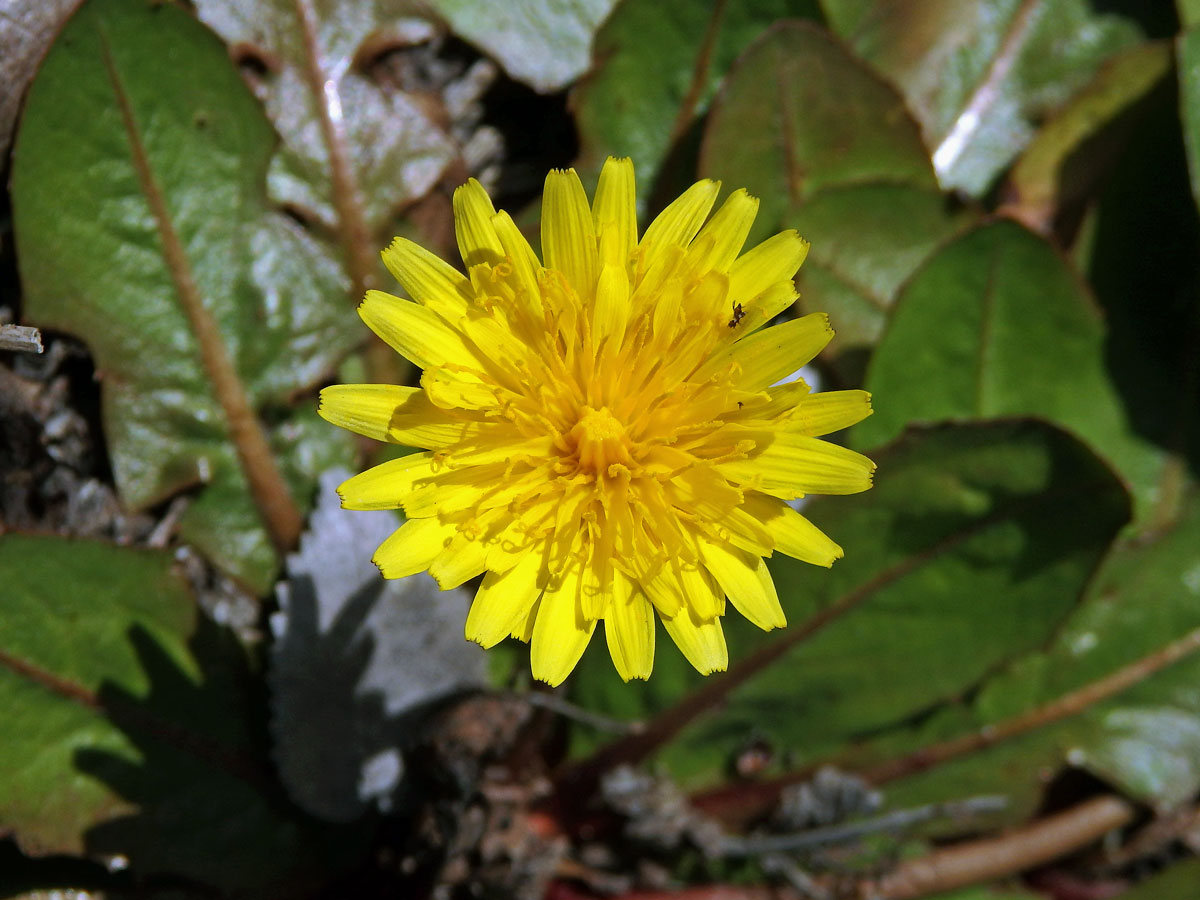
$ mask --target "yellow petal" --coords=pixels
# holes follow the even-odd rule
[[[445,548],[457,531],[455,525],[444,524],[435,518],[408,520],[378,547],[372,559],[386,579],[403,578],[425,570],[429,565]]]
[[[483,573],[486,569],[486,558],[484,549],[480,541],[464,539],[458,534],[436,559],[430,565],[428,570],[437,582],[440,590],[450,590]]]
[[[600,340],[607,338],[611,342],[618,342],[624,337],[631,310],[629,281],[625,268],[606,264],[602,269],[597,286],[593,315],[593,332],[598,347]]]
[[[368,327],[400,354],[422,368],[450,363],[474,369],[479,369],[479,363],[473,351],[467,347],[461,336],[431,310],[418,304],[378,291],[370,290],[358,308],[359,315]]]
[[[461,255],[468,269],[483,263],[495,265],[501,262],[506,254],[491,220],[496,212],[487,193],[480,183],[473,178],[456,189],[453,196],[453,206],[456,238]]]
[[[613,598],[604,621],[606,642],[615,667],[621,678],[627,682],[633,679],[649,679],[653,665],[655,636],[653,607],[646,599],[622,573],[616,572],[614,580]]]
[[[495,409],[502,405],[501,394],[506,392],[494,385],[488,384],[475,377],[441,368],[425,369],[421,377],[421,384],[429,406],[439,410],[486,410]]]
[[[531,641],[542,599],[542,595],[539,595],[524,618],[518,621],[511,632],[510,636],[524,643],[528,643]]]
[[[434,407],[421,389],[383,384],[348,384],[327,387],[321,391],[318,408],[318,414],[331,423],[374,439],[425,449],[437,449],[477,437],[486,424],[447,417],[442,411]]]
[[[465,626],[465,637],[488,649],[512,633],[515,627],[522,624],[541,593],[537,580],[542,569],[542,559],[538,553],[527,553],[515,566],[505,573],[488,572],[473,601]]]
[[[680,248],[688,245],[700,229],[712,206],[720,189],[720,181],[703,180],[693,185],[659,214],[647,229],[639,244],[641,255],[638,268],[639,277],[646,272],[672,247]]]
[[[416,453],[380,464],[348,479],[337,488],[344,509],[359,510],[395,509],[400,507],[402,498],[413,490],[416,481],[430,477],[440,469],[435,462],[433,453]]]
[[[601,171],[592,209],[595,234],[602,237],[610,230],[613,237],[607,242],[602,243],[601,263],[607,265],[616,265],[623,274],[637,243],[637,229],[634,167],[631,159],[608,157]]]
[[[542,214],[542,247],[546,267],[563,273],[580,298],[586,301],[594,296],[598,271],[597,242],[590,208],[582,185],[574,169],[551,171],[546,177]]]
[[[695,620],[685,608],[676,616],[662,619],[664,626],[687,660],[703,675],[726,670],[728,666],[728,652],[719,618],[706,621]]]
[[[472,298],[472,289],[468,279],[443,260],[411,241],[397,237],[381,254],[385,265],[412,299],[451,322],[463,314]]]
[[[505,254],[524,292],[521,298],[538,320],[541,316],[541,307],[538,283],[538,273],[542,265],[525,237],[507,212],[501,210],[493,217],[492,222]]]
[[[580,604],[580,591],[581,583],[579,567],[575,566],[563,574],[557,585],[547,588],[542,597],[533,631],[531,649],[531,664],[533,677],[554,686],[560,684],[574,668],[591,638],[597,620],[584,618]]]
[[[791,282],[808,254],[809,244],[792,229],[772,236],[736,260],[729,269],[731,298],[744,303],[782,281]]]
[[[729,320],[732,324],[721,332],[721,338],[726,341],[739,340],[764,326],[775,317],[793,305],[799,296],[791,280],[777,282],[764,291],[748,300],[742,300],[740,295],[733,294],[730,286],[729,296],[730,310],[736,310],[735,304],[741,303],[741,319],[732,314]]]
[[[742,390],[753,391],[762,390],[794,372],[809,362],[826,346],[833,336],[827,314],[814,313],[757,332],[737,341],[714,355],[694,373],[691,380],[700,381],[722,372],[732,365],[741,373],[735,377],[735,382]]]
[[[718,464],[715,468],[723,475],[747,489],[757,490],[785,500],[797,499],[809,493],[826,494],[850,494],[866,490],[871,486],[875,463],[861,454],[835,444],[792,432],[764,432],[755,434],[759,444],[748,458]]]
[[[670,566],[661,566],[650,575],[639,574],[638,583],[648,599],[664,617],[678,615],[684,604],[684,598],[678,580]]]
[[[742,188],[732,193],[695,238],[691,245],[685,265],[691,277],[698,277],[710,271],[727,272],[741,250],[758,211],[759,201]]]
[[[859,390],[824,392],[805,397],[788,420],[786,427],[810,436],[820,436],[848,428],[872,414],[871,396],[868,392]]]
[[[748,515],[756,517],[770,533],[776,550],[810,564],[828,567],[843,556],[843,549],[828,537],[807,519],[786,503],[776,498],[750,492],[746,497],[744,508]]]
[[[763,630],[786,626],[786,618],[779,601],[775,586],[764,560],[759,556],[730,547],[710,542],[701,542],[701,550],[704,563],[724,591],[733,605],[744,617]]]

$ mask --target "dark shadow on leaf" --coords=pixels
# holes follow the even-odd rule
[[[127,858],[134,879],[151,887],[166,880],[186,886],[191,894],[207,889],[233,896],[264,896],[315,882],[321,872],[342,864],[355,836],[333,833],[292,806],[273,774],[267,755],[265,701],[254,680],[249,659],[230,633],[202,616],[189,647],[199,669],[199,679],[140,626],[130,629],[128,636],[150,688],[140,697],[113,683],[102,684],[98,698],[105,714],[136,749],[136,758],[101,747],[79,748],[74,757],[78,770],[104,783],[138,810],[92,827],[84,837],[89,853]]]

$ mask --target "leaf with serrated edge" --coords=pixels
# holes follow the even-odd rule
[[[1033,136],[1035,124],[1084,86],[1103,59],[1136,42],[1140,34],[1131,22],[1114,15],[1094,15],[1085,0],[1060,0],[1054,3],[1021,0],[821,0],[832,28],[863,58],[898,86],[920,123],[942,186],[980,197]]]
[[[463,635],[470,594],[458,589],[442,592],[427,573],[385,582],[363,549],[380,545],[401,523],[392,511],[343,511],[335,489],[351,472],[333,469],[322,476],[320,498],[298,552],[288,558],[287,579],[277,587],[280,609],[273,617],[272,670],[274,756],[292,799],[309,813],[333,821],[354,821],[374,805],[386,813],[403,784],[403,752],[414,739],[420,708],[457,692],[484,687],[485,653]]]
[[[1105,369],[1105,329],[1085,286],[1047,242],[1014,223],[1001,221],[982,226],[944,247],[906,285],[868,368],[865,387],[873,393],[876,413],[850,433],[853,445],[862,448],[892,438],[909,422],[1019,415],[1041,416],[1071,429],[1114,465],[1132,487],[1140,515],[1149,511],[1162,469],[1162,451],[1137,436]]]
[[[776,26],[743,55],[714,104],[703,143],[700,168],[705,175],[748,190],[762,201],[749,244],[784,228],[795,228],[813,244],[797,278],[804,310],[828,312],[836,325],[835,349],[874,342],[880,331],[899,286],[933,249],[958,227],[959,216],[949,213],[917,131],[898,94],[821,29],[807,25],[790,23]]]
[[[310,428],[305,446],[296,446],[296,428],[286,419],[268,435],[253,414],[265,405],[286,408],[293,394],[318,382],[360,336],[336,299],[347,290],[337,266],[324,262],[305,232],[266,205],[262,183],[275,137],[215,36],[178,7],[128,0],[88,0],[67,24],[31,87],[15,151],[13,175],[14,221],[27,318],[39,325],[73,332],[89,344],[101,379],[104,422],[116,483],[126,504],[144,508],[186,488],[201,487],[180,524],[180,535],[258,592],[270,585],[276,564],[272,544],[288,544],[300,526],[288,494],[305,499],[319,464],[346,455],[347,442]],[[286,486],[270,445],[293,447],[284,468],[299,477]],[[162,52],[143,52],[150,38]]]
[[[7,712],[0,734],[0,831],[12,833],[28,854],[122,854],[140,876],[164,873],[242,891],[282,884],[288,873],[308,865],[301,827],[278,814],[263,749],[256,741],[257,724],[244,718],[255,709],[246,681],[246,662],[235,640],[196,618],[194,605],[167,552],[119,548],[96,542],[11,535],[0,538],[0,581],[4,586],[4,602],[0,604],[0,706]]]

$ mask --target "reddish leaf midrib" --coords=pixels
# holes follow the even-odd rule
[[[276,549],[282,553],[294,547],[301,531],[302,519],[276,463],[265,434],[251,406],[241,380],[228,354],[218,325],[207,309],[147,154],[128,96],[116,67],[104,29],[100,26],[98,33],[103,59],[130,147],[131,161],[155,221],[165,261],[183,311],[197,340],[202,364],[227,421],[232,441],[255,503]]]

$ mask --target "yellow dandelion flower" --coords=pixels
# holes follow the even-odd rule
[[[802,380],[776,384],[811,360],[833,337],[826,315],[818,313],[762,328],[797,298],[792,279],[809,247],[794,231],[782,232],[741,254],[759,202],[740,189],[709,219],[720,183],[701,180],[666,208],[638,239],[633,165],[629,159],[608,159],[591,205],[574,170],[550,172],[545,182],[540,261],[507,212],[498,211],[474,179],[454,192],[455,229],[467,276],[411,241],[397,238],[382,257],[411,300],[369,290],[358,311],[367,326],[423,371],[419,388],[377,384],[332,386],[321,393],[320,414],[329,421],[368,437],[426,449],[369,469],[339,487],[344,508],[402,509],[408,520],[376,550],[373,560],[388,579],[428,570],[445,590],[484,574],[466,622],[466,637],[489,648],[509,635],[530,643],[533,676],[556,686],[572,671],[601,620],[615,667],[624,680],[649,677],[654,655],[655,613],[691,664],[705,675],[728,667],[721,621],[726,601],[763,630],[786,624],[765,558],[775,551],[829,567],[843,550],[786,502],[807,494],[850,494],[870,487],[874,465],[868,458],[817,437],[849,426],[870,414],[869,396],[860,390],[812,394]]]

